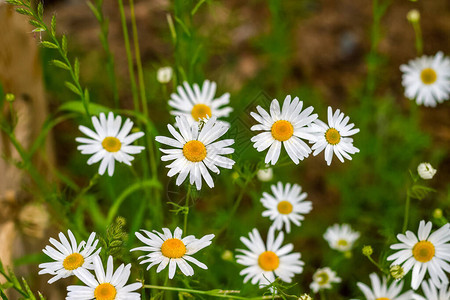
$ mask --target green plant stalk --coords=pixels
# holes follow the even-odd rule
[[[126,21],[126,17],[122,0],[118,0],[122,29],[124,37],[125,47],[128,65],[130,80],[132,94],[134,107],[136,111],[140,111],[139,104],[138,92],[136,84],[135,77],[133,69],[133,59],[132,57],[130,43]]]
[[[415,43],[416,51],[418,56],[422,56],[423,52],[423,41],[421,27],[419,21],[415,22],[412,22],[412,24],[415,34]]]
[[[114,57],[111,51],[108,39],[109,29],[109,25],[107,19],[105,19],[102,8],[103,4],[103,0],[95,0],[95,7],[91,7],[91,3],[89,1],[88,4],[99,22],[101,31],[100,34],[100,39],[106,55],[107,70],[113,94],[114,105],[116,109],[119,108],[119,95],[116,76],[115,72],[115,68]]]
[[[143,71],[141,56],[140,52],[138,35],[136,22],[134,4],[134,0],[129,0],[130,8],[131,20],[133,40],[135,55],[136,63],[138,74],[138,79],[141,102],[142,107],[144,115],[148,118],[149,117],[148,112],[146,93]]]
[[[407,193],[405,206],[404,219],[402,230],[403,233],[405,233],[407,229],[408,225],[409,217],[410,205],[411,199],[410,194],[408,189]]]
[[[16,2],[11,4],[15,5],[19,4],[27,8],[32,15],[30,17],[34,18],[41,27],[42,31],[46,31],[54,45],[67,66],[67,72],[68,70],[75,86],[78,95],[81,99],[86,113],[88,117],[90,117],[89,106],[89,94],[87,89],[83,90],[79,81],[78,70],[76,72],[67,55],[66,49],[62,49],[64,48],[57,38],[52,25],[52,30],[49,30],[48,26],[44,21],[42,15],[34,9],[29,1],[24,1],[18,0],[17,4]],[[55,22],[55,18],[54,16],[51,23]]]
[[[175,291],[189,293],[205,295],[216,297],[232,299],[253,300],[268,299],[272,299],[272,296],[252,297],[244,297],[226,294],[224,290],[218,290],[204,291],[192,289],[164,286],[148,285],[144,285],[143,288],[152,289],[156,289],[170,291]],[[277,298],[281,298],[278,296],[274,297]]]
[[[373,259],[371,256],[367,256],[367,257],[372,264],[376,266],[379,270],[387,275],[391,275],[390,274],[387,270],[384,269],[374,260]]]
[[[186,198],[184,214],[184,224],[183,231],[184,235],[187,235],[187,225],[189,210],[189,202],[191,194],[191,190],[192,186],[190,183],[188,186]]]
[[[326,295],[324,290],[322,289],[321,288],[319,292],[320,294],[320,299],[322,300],[326,300]]]

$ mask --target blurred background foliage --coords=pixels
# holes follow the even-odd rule
[[[381,0],[352,1],[312,0],[225,1],[145,0],[134,2],[148,109],[152,125],[138,119],[133,100],[118,3],[110,0],[92,3],[101,7],[109,29],[108,43],[100,43],[101,27],[84,1],[46,1],[45,18],[49,21],[55,12],[58,22],[57,32],[68,35],[69,56],[80,58],[82,85],[89,87],[91,101],[132,117],[139,129],[146,131],[147,145],[157,135],[168,135],[166,124],[174,122],[167,103],[170,93],[183,81],[201,83],[205,79],[217,81],[219,95],[229,91],[234,111],[228,120],[233,126],[227,136],[236,139],[235,167],[214,177],[215,189],[202,188],[189,210],[188,233],[199,236],[210,233],[217,234],[212,245],[195,256],[209,266],[209,271],[196,268],[193,279],[178,275],[170,284],[179,287],[242,289],[242,295],[260,295],[257,287],[242,284],[241,268],[228,253],[244,247],[238,239],[256,226],[264,235],[271,222],[262,216],[261,194],[278,181],[300,184],[313,204],[313,210],[299,227],[285,237],[285,243],[293,243],[305,263],[304,272],[295,277],[296,286],[290,289],[291,295],[308,292],[313,272],[320,267],[329,266],[345,280],[328,293],[329,300],[361,296],[356,287],[356,281],[369,282],[369,274],[378,270],[361,254],[362,245],[373,245],[375,258],[384,267],[388,266],[384,259],[402,226],[406,192],[411,183],[409,169],[414,173],[419,162],[428,161],[439,171],[428,184],[437,191],[420,200],[412,199],[409,229],[416,232],[419,220],[433,220],[433,209],[441,208],[447,217],[450,212],[450,155],[450,107],[448,101],[435,108],[416,107],[415,102],[404,98],[399,65],[415,57],[414,32],[405,15],[412,8],[420,10],[425,54],[434,55],[437,51],[450,52],[450,4],[444,0],[410,2]],[[77,152],[75,138],[81,135],[77,128],[79,124],[90,126],[90,121],[72,102],[78,98],[64,87],[66,72],[49,64],[56,54],[53,49],[42,49],[42,64],[52,118],[63,115],[70,119],[59,123],[52,132],[56,153],[57,180],[50,183],[45,195],[38,189],[31,189],[37,199],[45,199],[53,221],[49,236],[69,228],[84,239],[92,230],[104,237],[106,249],[111,241],[106,230],[118,215],[126,219],[124,251],[115,252],[117,259],[135,264],[133,279],[138,277],[162,285],[166,273],[145,272],[137,268],[136,255],[126,251],[137,244],[134,234],[140,227],[149,230],[182,226],[183,215],[171,212],[176,208],[171,202],[183,205],[187,186],[177,187],[173,179],[167,177],[164,165],[157,161],[157,178],[152,177],[146,152],[137,155],[132,168],[118,164],[113,178],[96,175],[98,166],[86,166],[87,157]],[[269,182],[259,182],[253,174],[263,165],[265,153],[258,153],[250,143],[252,121],[248,114],[258,105],[267,107],[272,99],[284,100],[285,95],[298,96],[308,106],[312,105],[322,120],[326,119],[327,106],[341,109],[361,131],[354,138],[354,143],[361,151],[343,165],[336,158],[328,168],[322,154],[308,158],[296,166],[285,156],[274,168],[274,179]],[[330,249],[322,236],[326,229],[335,223],[348,223],[362,234],[351,256]],[[26,278],[42,291],[50,288],[63,289],[73,278],[49,287],[36,274],[36,264],[47,259],[37,251],[17,258],[16,265],[29,268]],[[156,69],[168,65],[175,69],[175,78],[164,86],[156,81]],[[129,1],[124,2],[130,38],[132,36]],[[111,81],[111,58],[114,62],[116,82]],[[239,205],[233,212],[235,201],[241,198]],[[106,44],[111,53],[103,51]],[[166,293],[168,299],[176,296]]]

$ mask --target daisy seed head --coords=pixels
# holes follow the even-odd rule
[[[162,254],[167,257],[172,258],[179,258],[183,257],[186,252],[186,247],[182,241],[176,238],[170,238],[172,239],[168,239],[162,244],[161,249]]]
[[[72,253],[64,259],[63,263],[63,267],[67,270],[74,270],[80,267],[84,264],[84,258],[81,254],[77,253]]]
[[[117,292],[114,286],[109,283],[102,283],[96,287],[94,291],[94,295],[96,300],[114,300],[117,293]]]

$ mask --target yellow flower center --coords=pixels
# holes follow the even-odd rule
[[[258,263],[261,268],[266,271],[272,271],[278,268],[279,264],[279,258],[274,252],[270,251],[266,251],[261,254],[260,255],[258,259]]]
[[[337,244],[338,246],[342,246],[344,247],[348,245],[348,241],[343,239],[339,239],[341,240],[338,240]]]
[[[290,214],[293,210],[293,205],[288,201],[280,201],[277,206],[277,208],[280,214]]]
[[[183,242],[179,239],[175,238],[170,238],[172,239],[168,239],[162,244],[161,249],[162,254],[166,257],[171,258],[179,258],[183,257],[186,252],[186,248]]]
[[[273,138],[279,141],[285,141],[289,139],[293,135],[294,129],[292,124],[288,121],[283,120],[279,120],[274,123],[271,128],[271,131]]]
[[[102,283],[95,288],[94,295],[96,300],[114,300],[116,296],[117,292],[115,287],[109,283]]]
[[[192,117],[197,121],[206,117],[211,117],[212,115],[212,113],[210,107],[204,104],[197,104],[192,108],[191,113]]]
[[[199,162],[206,158],[207,153],[205,145],[201,142],[196,140],[194,140],[187,142],[183,147],[183,153],[186,158],[187,159],[192,162]]]
[[[122,145],[119,139],[118,139],[114,137],[107,137],[102,141],[102,145],[105,150],[109,152],[116,152],[120,150]]]
[[[63,267],[67,270],[74,270],[83,265],[84,263],[84,258],[81,254],[77,253],[74,253],[69,255],[64,259],[63,263]]]
[[[329,281],[329,277],[328,273],[324,272],[322,272],[316,275],[316,281],[319,285],[323,285],[327,283]]]
[[[339,132],[334,128],[329,128],[325,133],[325,137],[327,142],[332,145],[335,145],[339,143],[341,138],[341,136]]]
[[[433,244],[431,242],[427,241],[420,241],[414,245],[412,252],[414,257],[417,261],[422,262],[424,263],[429,261],[434,257],[435,253],[435,248]]]
[[[426,69],[423,69],[420,76],[423,83],[428,85],[434,83],[437,79],[437,75],[435,71],[433,69],[429,68],[424,68]]]
[[[390,300],[390,298],[384,297],[380,297],[382,298],[378,298],[375,300]]]

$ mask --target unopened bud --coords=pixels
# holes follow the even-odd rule
[[[226,250],[222,253],[221,258],[226,261],[231,261],[229,262],[233,261],[233,255],[231,251],[230,250]]]
[[[420,19],[420,12],[418,10],[414,9],[413,9],[409,11],[407,15],[407,20],[412,23],[417,23]]]
[[[309,295],[305,293],[306,294],[304,294],[297,299],[299,300],[313,300],[313,298]]]
[[[403,267],[399,265],[393,265],[392,267],[391,265],[390,272],[391,276],[395,279],[398,280],[402,279],[404,276],[405,275]]]
[[[373,248],[369,245],[365,246],[362,249],[362,251],[363,255],[368,257],[372,255],[373,253]]]
[[[170,67],[163,67],[157,70],[157,81],[163,84],[167,83],[171,80],[173,72],[172,68]]]
[[[15,100],[15,95],[10,93],[7,93],[5,98],[7,98],[5,99],[9,102],[14,102]]]
[[[260,181],[265,182],[272,180],[273,176],[273,170],[272,168],[268,168],[266,169],[262,169],[258,170],[257,175],[257,177]]]
[[[443,213],[442,209],[438,208],[434,210],[433,213],[433,217],[437,219],[439,219],[443,217]]]
[[[417,171],[419,175],[422,179],[428,180],[433,178],[437,171],[432,167],[430,163],[425,163],[425,162],[418,165]]]

